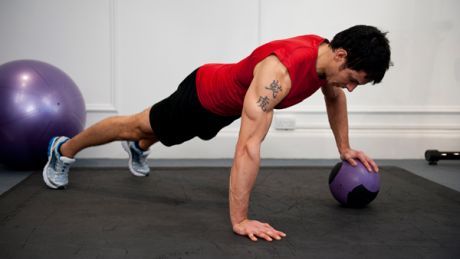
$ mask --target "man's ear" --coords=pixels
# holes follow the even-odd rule
[[[337,48],[339,49],[334,50],[334,60],[338,61],[339,62],[345,62],[346,60],[347,55],[347,51],[342,48]]]

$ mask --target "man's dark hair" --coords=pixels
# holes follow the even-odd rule
[[[387,32],[382,32],[378,29],[376,27],[364,25],[356,25],[335,35],[330,44],[331,48],[334,50],[341,48],[347,51],[347,57],[345,67],[358,71],[364,71],[367,75],[366,79],[373,82],[373,84],[379,83],[383,78],[391,63],[390,59],[391,53],[388,39],[386,37]]]

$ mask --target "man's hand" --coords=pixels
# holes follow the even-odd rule
[[[268,241],[272,241],[274,239],[279,240],[284,237],[286,237],[286,234],[282,232],[275,229],[267,223],[263,223],[259,221],[246,219],[239,223],[233,226],[233,231],[238,234],[243,236],[247,236],[253,241],[258,241],[257,237],[263,238]]]
[[[364,153],[364,152],[351,149],[347,149],[343,151],[342,150],[340,157],[342,160],[346,160],[348,162],[353,166],[357,165],[356,161],[353,159],[359,159],[363,165],[367,168],[368,171],[372,172],[378,172],[379,170],[378,165],[374,162],[375,161],[368,156]]]

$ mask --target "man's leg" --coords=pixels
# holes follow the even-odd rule
[[[62,156],[72,158],[79,152],[85,148],[104,144],[119,140],[139,141],[139,145],[142,150],[147,150],[152,145],[158,141],[150,125],[149,116],[150,108],[140,113],[129,116],[116,116],[105,119],[93,125],[71,139],[61,145],[60,152]]]
[[[129,164],[130,170],[134,175],[141,176],[146,176],[149,172],[148,164],[146,162],[148,152],[144,152],[143,149],[147,150],[151,145],[158,141],[150,126],[149,115],[150,109],[147,109],[142,112],[131,116],[116,116],[105,119],[95,124],[82,132],[71,139],[64,137],[56,137],[51,140],[48,155],[48,161],[43,171],[43,178],[48,187],[55,189],[62,188],[68,185],[68,173],[70,166],[76,161],[73,158],[77,153],[85,148],[104,144],[118,140],[127,140],[125,149],[128,153],[130,157]]]
[[[150,146],[151,146],[157,142],[158,142],[158,138],[157,140],[156,137],[151,137],[153,138],[145,138],[138,141],[139,146],[141,150],[148,150]]]

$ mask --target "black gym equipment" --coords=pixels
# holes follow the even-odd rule
[[[438,161],[441,160],[460,160],[460,151],[456,152],[450,152],[434,150],[426,150],[425,153],[425,158],[429,163],[429,165],[437,165]]]

